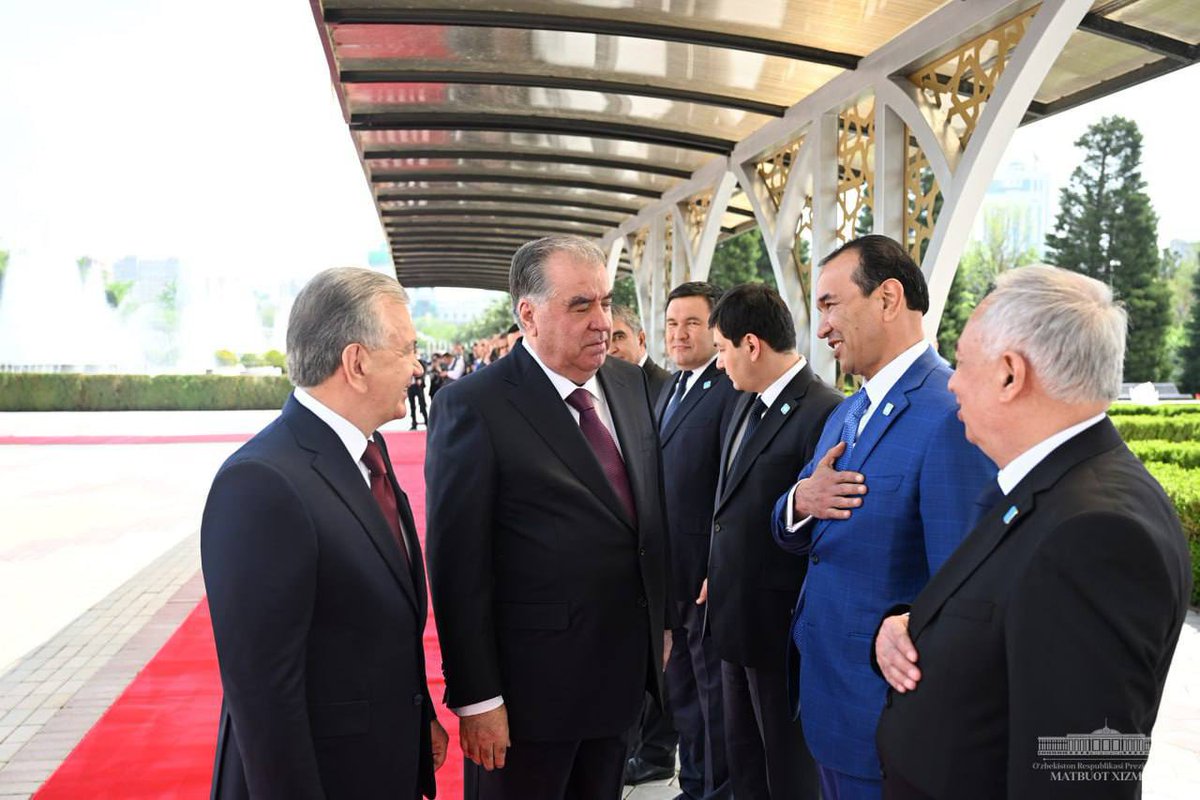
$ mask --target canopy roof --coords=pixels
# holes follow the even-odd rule
[[[509,258],[518,244],[545,234],[566,232],[599,238],[793,106],[952,0],[508,0],[502,4],[470,0],[311,0],[341,104],[389,239],[398,278],[407,286],[446,285],[506,289]],[[1097,0],[1051,70],[1026,114],[1026,121],[1050,115],[1200,60],[1200,4],[1192,0]],[[750,202],[738,191],[720,222],[726,234],[756,224]]]

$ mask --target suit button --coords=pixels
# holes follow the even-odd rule
[[[638,550],[639,556],[646,556],[646,552],[645,548],[639,548],[639,552]]]
[[[642,596],[638,596],[636,603],[639,608],[647,608],[648,604],[646,597]]]
[[[424,698],[422,694],[418,693],[413,695],[413,704],[416,708],[422,706],[424,702]]]
[[[722,529],[722,528],[721,524],[719,522],[714,524],[714,531],[719,533]]]
[[[813,553],[810,558],[812,564],[819,564],[820,559],[817,554]]]

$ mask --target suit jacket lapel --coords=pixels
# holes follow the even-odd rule
[[[807,362],[785,388],[767,412],[758,428],[750,439],[742,442],[733,465],[718,497],[717,509],[719,510],[732,492],[746,476],[757,457],[768,445],[801,403],[813,380],[813,373]]]
[[[420,610],[411,574],[379,506],[357,467],[336,434],[307,409],[291,398],[285,407],[284,414],[302,447],[314,453],[312,465],[362,524],[364,531],[416,610]]]
[[[548,378],[522,345],[514,349],[509,357],[516,359],[508,399],[534,430],[575,476],[621,520],[632,527],[619,499],[604,473],[591,447],[563,401]],[[618,392],[605,392],[611,410],[613,406],[612,396]],[[618,425],[618,438],[622,432]],[[626,457],[627,470],[630,459]]]
[[[932,578],[914,602],[910,615],[909,634],[914,641],[949,598],[974,572],[1004,539],[1034,515],[1039,495],[1051,488],[1069,471],[1082,461],[1121,445],[1121,438],[1109,420],[1105,419],[1080,433],[1053,451],[1026,476],[1002,502],[988,512]]]
[[[879,408],[875,409],[853,450],[847,469],[858,472],[871,452],[894,422],[910,405],[907,394],[922,386],[932,370],[940,363],[940,359],[930,347],[911,365],[882,400]]]
[[[682,422],[703,399],[713,384],[713,380],[718,371],[714,360],[698,377],[692,387],[687,393],[661,435],[662,443],[668,442]],[[673,381],[670,386],[677,387]]]
[[[730,477],[727,467],[729,466],[732,455],[732,448],[737,439],[738,432],[743,428],[746,415],[751,404],[759,397],[756,393],[744,392],[739,396],[722,444],[716,498],[719,502],[726,495],[726,486]]]

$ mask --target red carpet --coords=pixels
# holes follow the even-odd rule
[[[207,798],[214,755],[221,691],[206,602],[201,603],[92,729],[35,796],[38,800],[125,799]],[[456,718],[440,704],[443,691],[436,631],[431,613],[424,640],[430,693],[439,706],[439,717],[451,736],[448,761],[438,773],[438,798],[456,800],[462,799],[462,756],[458,744]],[[423,473],[425,434],[386,434],[389,450],[399,481],[409,495],[420,537],[424,540],[425,511]]]

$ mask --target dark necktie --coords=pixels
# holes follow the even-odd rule
[[[676,387],[664,412],[660,427],[660,432],[664,430],[667,426],[669,421],[677,410],[687,390],[687,385],[692,373],[691,371],[683,371],[679,375]]]
[[[410,555],[400,527],[398,503],[387,474],[381,449],[375,441],[369,441],[362,459],[369,471],[371,492],[378,504],[405,559],[411,564]]]
[[[842,454],[835,463],[835,468],[839,470],[845,470],[849,461],[858,436],[858,428],[862,418],[870,404],[870,399],[865,389],[861,389],[845,401],[848,405],[848,411],[843,424],[840,439],[846,446]]]
[[[750,409],[738,447],[737,453],[731,465],[730,471],[732,472],[734,467],[740,463],[749,443],[761,424],[768,409],[759,396],[751,405]]]
[[[586,389],[578,388],[565,401],[578,411],[580,416],[579,424],[582,431],[598,460],[603,471],[628,514],[630,520],[636,524],[637,517],[635,504],[625,465],[613,437],[600,419],[595,409],[593,396]]]

